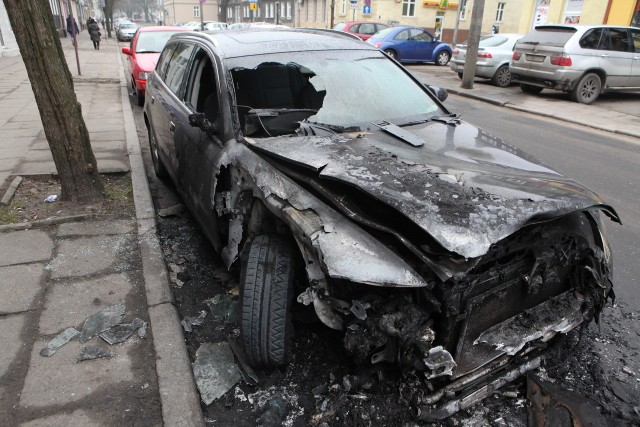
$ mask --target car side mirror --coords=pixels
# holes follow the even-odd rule
[[[434,95],[435,95],[440,102],[444,102],[448,97],[448,93],[446,89],[441,87],[436,86],[428,85],[425,84],[425,87]]]
[[[128,47],[123,47],[122,49],[122,53],[126,55],[130,55],[132,54],[130,48]]]
[[[210,136],[218,134],[220,131],[220,125],[218,120],[212,122],[207,119],[203,113],[193,113],[188,116],[189,124],[193,127],[197,127]]]

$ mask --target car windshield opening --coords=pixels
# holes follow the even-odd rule
[[[292,52],[248,57],[230,58],[229,63],[234,86],[239,117],[245,136],[272,136],[296,132],[302,122],[314,125],[336,132],[370,129],[371,122],[386,121],[398,124],[405,122],[407,118],[439,116],[444,113],[427,93],[425,89],[380,52],[364,51],[329,51],[317,56],[309,52]],[[269,123],[277,124],[276,128],[269,128]]]
[[[160,53],[164,47],[166,43],[172,35],[176,34],[176,32],[162,31],[156,32],[141,32],[138,37],[136,48],[136,53]]]

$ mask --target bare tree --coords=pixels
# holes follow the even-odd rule
[[[35,97],[44,129],[53,157],[62,187],[61,199],[81,203],[93,202],[103,197],[103,187],[98,173],[96,161],[91,148],[89,136],[74,89],[72,77],[65,59],[60,40],[53,23],[53,16],[47,0],[4,0],[12,28],[15,34]]]

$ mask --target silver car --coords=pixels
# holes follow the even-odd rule
[[[133,39],[134,35],[138,28],[138,25],[132,22],[127,22],[119,25],[116,31],[116,36],[119,41],[129,41]]]
[[[568,92],[573,100],[585,104],[591,104],[603,91],[632,90],[640,89],[640,28],[601,25],[593,26],[567,25],[545,25],[537,27],[521,39],[516,45],[510,67],[513,81],[520,82],[522,91],[533,94],[538,94],[545,88]]]
[[[491,79],[493,84],[500,87],[508,87],[511,83],[511,77],[509,69],[509,64],[513,54],[513,49],[516,43],[524,34],[492,34],[481,37],[479,45],[475,76],[478,77]],[[459,43],[453,51],[453,55],[451,59],[451,69],[456,72],[461,79],[463,75],[467,45],[465,41],[464,45]]]

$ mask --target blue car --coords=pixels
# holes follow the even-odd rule
[[[380,31],[367,40],[367,43],[371,44],[383,51],[393,58],[404,63],[413,63],[432,62],[440,66],[446,66],[452,55],[452,50],[450,46],[437,40],[432,34],[420,27],[406,26],[399,26],[397,27],[391,27]]]

